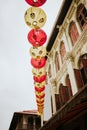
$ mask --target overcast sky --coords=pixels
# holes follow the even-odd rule
[[[32,46],[28,43],[27,36],[28,32],[31,30],[26,24],[24,20],[24,14],[26,10],[30,7],[24,0],[0,0],[0,130],[8,130],[9,127],[12,119],[13,113],[16,112],[26,110],[36,109],[36,104],[33,81],[32,76],[33,76],[31,71],[32,67],[30,63],[30,59],[29,48]],[[43,28],[42,29],[46,32],[48,39],[50,34],[53,27],[53,24],[57,15],[58,9],[60,6],[61,0],[47,0],[47,1],[44,5],[40,7],[44,10],[47,15],[47,20]]]

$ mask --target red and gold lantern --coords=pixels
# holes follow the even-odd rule
[[[41,6],[47,1],[45,0],[25,0],[29,5],[37,7]]]
[[[30,8],[26,10],[24,17],[26,24],[30,27],[34,29],[38,29],[44,26],[44,25],[46,21],[46,15],[44,11],[40,8],[32,7],[30,7]]]
[[[42,95],[38,94],[36,94],[36,98],[44,98],[45,96],[44,92]]]
[[[34,82],[34,86],[35,90],[36,100],[38,111],[38,112],[40,115],[43,114],[44,104],[45,91],[45,87],[46,81],[45,83],[46,77],[46,71],[45,67],[46,63],[46,48],[42,46],[46,41],[47,40],[47,36],[45,32],[40,28],[43,27],[46,21],[46,14],[43,9],[39,8],[36,8],[43,5],[46,1],[47,0],[25,0],[28,4],[32,6],[33,7],[28,8],[25,13],[24,18],[27,25],[31,28],[32,28],[31,32],[30,30],[27,37],[29,42],[33,47],[30,48],[30,54],[32,58],[31,59],[31,64],[34,68],[32,70]]]
[[[38,68],[40,69],[34,68],[32,70],[33,75],[37,77],[41,77],[41,76],[46,74],[46,70],[44,66],[43,68]]]
[[[34,68],[41,68],[45,66],[46,62],[46,58],[37,59],[31,58],[31,63]]]
[[[46,75],[43,75],[39,77],[33,76],[34,81],[37,82],[41,83],[42,82],[46,80]]]
[[[31,29],[33,30],[29,31],[27,38],[28,38],[29,43],[33,44],[31,45],[38,47],[36,46],[41,46],[46,42],[47,38],[47,36],[45,32],[41,29]]]
[[[35,91],[40,92],[41,92],[45,90],[45,86],[40,87],[36,87],[35,85]]]

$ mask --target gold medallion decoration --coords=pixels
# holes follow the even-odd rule
[[[38,69],[34,68],[33,67],[32,72],[34,76],[39,77],[46,74],[46,70],[44,66],[43,68]]]
[[[41,59],[41,58],[46,56],[46,48],[43,46],[39,46],[41,47],[31,47],[30,50],[30,54],[32,58]]]
[[[46,15],[44,11],[40,8],[32,7],[31,7],[28,9],[27,10],[25,13],[24,17],[26,24],[30,27],[34,29],[37,29],[43,27],[46,21]]]

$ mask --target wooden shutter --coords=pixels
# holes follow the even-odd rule
[[[84,67],[85,68],[87,69],[87,59],[81,59]]]
[[[65,46],[63,40],[61,43],[60,50],[62,58],[62,62],[66,53],[66,51]]]
[[[81,71],[77,69],[74,69],[75,76],[78,88],[78,89],[82,87],[83,87],[84,83],[83,85],[82,75],[81,77]],[[74,86],[73,85],[73,87],[74,87]]]
[[[56,107],[57,111],[59,109],[61,105],[60,104],[60,95],[59,94],[55,94]]]
[[[68,87],[69,96],[70,98],[73,94],[72,95],[71,83],[69,78],[69,74],[66,79],[66,84]]]
[[[62,105],[66,103],[69,98],[68,87],[63,85],[61,85],[60,89],[59,93],[60,91],[60,97]]]
[[[87,82],[87,59],[81,59],[83,66],[82,70],[81,68],[82,76],[84,83],[85,85]]]
[[[70,29],[70,33],[73,44],[75,44],[79,36],[79,34],[75,23],[73,22],[72,21]]]
[[[64,103],[66,103],[69,98],[68,87],[67,86],[63,86],[63,95]]]

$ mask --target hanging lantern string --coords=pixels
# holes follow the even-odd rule
[[[34,68],[32,70],[35,88],[35,92],[37,105],[38,109],[38,112],[41,116],[43,113],[44,106],[45,88],[46,72],[45,68],[46,62],[46,54],[47,56],[46,48],[43,46],[42,45],[46,42],[47,38],[47,36],[45,32],[40,28],[43,27],[46,21],[46,13],[40,8],[34,8],[34,7],[38,7],[43,5],[46,1],[47,0],[25,0],[26,2],[32,6],[32,7],[28,8],[25,13],[24,18],[27,25],[33,29],[28,33],[28,38],[27,36],[29,43],[31,43],[33,45],[30,49],[31,61],[31,63]]]

